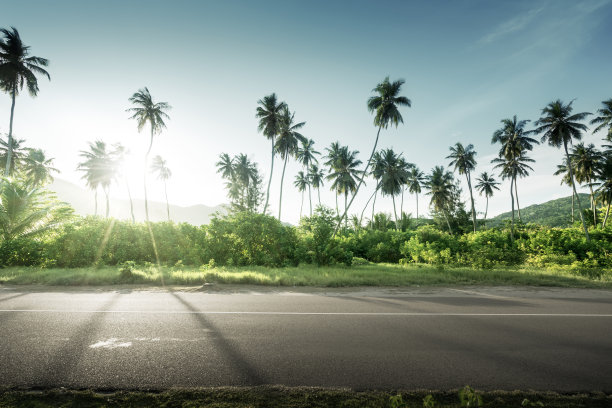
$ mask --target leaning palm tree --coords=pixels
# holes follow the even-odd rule
[[[343,219],[346,215],[359,190],[360,186],[362,185],[370,164],[375,153],[380,133],[383,128],[387,128],[389,124],[393,124],[397,127],[399,123],[403,123],[403,118],[397,107],[402,106],[411,107],[411,101],[407,97],[399,95],[401,88],[405,81],[401,79],[393,82],[389,82],[389,77],[386,77],[383,82],[379,83],[372,91],[378,94],[369,98],[367,104],[369,111],[375,113],[374,121],[374,125],[378,127],[377,135],[375,141],[370,157],[366,163],[366,167],[362,173],[362,176],[348,205],[343,216],[339,220],[334,232],[335,235]]]
[[[557,165],[557,170],[552,175],[561,175],[562,177],[560,184],[562,185],[566,185],[570,188],[572,186],[570,177],[569,166],[567,162],[566,158],[563,159],[563,164]],[[575,210],[575,196],[572,192],[571,223],[573,224],[575,220],[574,214]]]
[[[320,153],[314,149],[314,142],[311,138],[305,142],[302,142],[301,146],[298,150],[296,156],[298,162],[302,164],[305,170],[309,169],[312,164],[318,164],[317,155],[320,155]],[[309,182],[308,188],[310,215],[312,218],[312,210],[311,187]]]
[[[525,131],[524,128],[529,120],[518,121],[515,114],[512,119],[502,119],[503,127],[495,131],[492,137],[491,143],[500,143],[501,145],[498,155],[498,157],[503,159],[510,163],[515,162],[517,156],[525,156],[526,151],[531,151],[534,145],[540,142],[528,136],[534,131]],[[511,181],[511,187],[514,186],[514,190],[512,202],[512,210],[514,213],[514,201],[516,201],[520,221],[521,220],[520,207],[518,200],[518,193],[517,182],[514,177]]]
[[[274,163],[274,158],[276,151],[276,146],[275,138],[280,133],[281,121],[284,109],[288,106],[283,102],[278,102],[276,94],[273,93],[256,102],[260,105],[256,110],[256,117],[259,119],[258,130],[263,133],[265,137],[271,141],[272,148],[270,174],[266,194],[266,199],[263,211],[265,215],[268,206],[270,186],[272,179]]]
[[[170,215],[168,198],[167,191],[167,181],[172,175],[172,171],[168,168],[167,163],[161,156],[158,155],[153,158],[151,167],[151,171],[157,174],[157,178],[164,182],[164,191],[166,200],[167,208],[167,216],[169,222],[170,220]]]
[[[484,218],[485,227],[488,211],[488,202],[490,197],[494,195],[494,190],[499,190],[499,183],[490,175],[486,172],[483,172],[476,180],[477,184],[474,186],[480,195],[485,195],[486,199],[486,204]]]
[[[415,194],[416,200],[416,217],[418,220],[419,216],[418,194],[422,192],[421,188],[425,182],[425,176],[423,172],[419,170],[415,165],[409,172],[408,177],[408,188],[409,192]]]
[[[280,130],[275,144],[276,150],[284,161],[283,169],[281,179],[279,202],[279,222],[281,218],[282,202],[283,185],[286,166],[289,156],[294,156],[297,154],[299,143],[304,143],[307,139],[297,131],[305,125],[305,122],[295,123],[294,119],[295,113],[290,113],[289,108],[285,106],[280,121]]]
[[[590,123],[592,125],[599,125],[592,131],[595,133],[607,127],[607,133],[606,138],[608,141],[612,141],[612,99],[607,100],[601,103],[605,106],[597,111],[600,116],[593,119]]]
[[[603,154],[592,144],[585,146],[584,143],[579,143],[573,147],[570,156],[571,158],[576,181],[581,184],[585,184],[589,187],[590,193],[590,203],[593,214],[593,218],[594,226],[597,226],[597,214],[595,196],[593,189],[593,183],[596,176],[597,170],[603,159]]]
[[[377,151],[372,158],[369,175],[375,179],[376,183],[374,191],[366,203],[362,211],[360,220],[362,220],[366,209],[372,200],[372,210],[371,221],[375,216],[375,206],[378,193],[381,187],[381,180],[384,174],[384,159],[381,151]]]
[[[580,140],[582,137],[582,132],[587,130],[587,126],[580,122],[586,119],[590,113],[586,112],[578,113],[572,115],[572,101],[565,105],[561,100],[557,100],[548,104],[542,111],[542,116],[534,123],[537,127],[534,131],[538,134],[543,133],[542,142],[547,141],[550,146],[559,148],[563,146],[568,164],[571,162],[568,148],[568,144],[571,144],[573,139]],[[591,241],[590,240],[584,217],[580,200],[576,190],[575,181],[572,166],[569,166],[570,176],[572,187],[578,203],[579,211],[581,220],[587,241]]]
[[[431,174],[427,175],[426,178],[425,187],[429,190],[426,194],[431,196],[430,206],[436,211],[443,214],[450,232],[452,233],[452,229],[450,224],[449,215],[450,209],[452,205],[454,192],[455,190],[454,178],[451,172],[445,171],[443,166],[437,166],[432,169]]]
[[[475,157],[476,153],[473,148],[473,144],[470,144],[465,147],[460,143],[458,141],[455,145],[450,147],[451,154],[445,158],[451,159],[449,167],[453,166],[455,171],[458,171],[459,174],[465,174],[470,195],[471,205],[471,211],[473,223],[473,231],[476,232],[476,216],[473,195],[471,181],[471,172],[475,169],[476,163]]]
[[[324,184],[324,179],[325,175],[324,170],[319,168],[317,164],[313,164],[310,168],[308,174],[310,184],[313,188],[317,189],[318,199],[319,206],[321,206],[320,189]]]
[[[29,56],[29,47],[24,44],[21,39],[19,33],[15,27],[11,27],[11,30],[5,29],[0,29],[0,33],[4,36],[0,41],[0,89],[10,94],[12,99],[8,138],[8,151],[4,174],[8,177],[12,158],[12,147],[13,125],[15,102],[17,96],[25,84],[31,96],[34,97],[38,94],[39,89],[36,74],[45,75],[50,81],[50,75],[43,67],[48,66],[48,60],[44,58],[33,56]]]
[[[395,196],[400,194],[402,192],[404,184],[406,183],[408,174],[405,163],[400,156],[395,153],[392,149],[386,149],[381,152],[381,156],[383,157],[383,175],[381,181],[381,193],[384,195],[391,195],[392,197],[396,229],[400,230],[395,201]]]
[[[31,185],[35,187],[39,187],[53,181],[53,177],[51,173],[54,172],[59,173],[59,170],[53,167],[53,158],[47,159],[43,150],[39,149],[28,149],[28,155],[25,160],[23,171],[26,178]]]
[[[304,197],[304,193],[307,187],[311,186],[310,185],[308,178],[304,173],[303,171],[299,171],[295,178],[294,185],[298,190],[301,194],[300,218],[301,219],[302,218],[302,214]]]
[[[148,122],[150,126],[150,141],[148,149],[145,155],[145,169],[143,179],[145,202],[145,211],[146,221],[149,222],[147,187],[147,176],[148,159],[153,143],[154,135],[159,134],[166,127],[164,119],[170,119],[166,111],[172,108],[167,102],[159,102],[155,103],[147,87],[140,89],[128,99],[135,106],[126,110],[128,112],[133,112],[133,115],[129,118],[137,120],[137,126],[139,133]]]
[[[358,151],[349,151],[348,146],[344,146],[340,148],[339,154],[334,163],[330,173],[326,178],[329,180],[333,181],[330,188],[335,191],[337,195],[344,194],[345,214],[347,210],[347,201],[349,192],[354,194],[357,187],[357,179],[363,172],[357,168],[363,163],[357,157]],[[345,221],[345,229],[348,225],[348,218]]]

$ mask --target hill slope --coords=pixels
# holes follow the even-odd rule
[[[532,205],[521,209],[521,218],[524,223],[534,223],[554,227],[568,227],[571,223],[571,217],[572,201],[571,196],[566,197],[545,202],[546,203]],[[502,221],[511,219],[511,212],[507,212],[491,218],[491,225],[499,225]],[[580,199],[583,209],[589,208],[589,194],[579,194]],[[577,202],[575,205],[575,221],[579,220],[578,207]],[[518,220],[518,213],[515,211],[515,220]]]
[[[56,178],[47,188],[56,193],[59,200],[66,202],[72,206],[77,214],[82,215],[93,215],[95,211],[94,199],[92,193],[70,182]],[[226,211],[223,206],[219,206],[211,207],[203,205],[197,205],[185,207],[170,204],[170,213],[171,219],[175,222],[185,222],[195,225],[208,224],[211,217],[216,211],[222,213]],[[110,199],[110,215],[115,218],[128,220],[131,219],[129,200]],[[161,202],[149,201],[149,214],[151,221],[167,221],[166,204]],[[136,221],[144,221],[145,217],[144,208],[144,200],[138,199],[134,199],[133,204]],[[98,214],[104,214],[105,208],[105,198],[101,191],[98,194]]]

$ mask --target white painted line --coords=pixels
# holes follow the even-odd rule
[[[516,299],[514,298],[509,297],[505,296],[502,296],[485,293],[475,291],[458,289],[450,288],[449,290],[468,294],[475,295],[483,296],[487,297],[505,299]]]
[[[152,311],[122,310],[64,310],[42,309],[0,309],[0,313],[65,313],[88,314],[100,313],[103,314],[161,314],[178,315],[182,314],[223,315],[256,315],[321,316],[410,316],[416,317],[421,316],[489,316],[494,317],[498,316],[537,317],[612,317],[612,314],[569,313],[446,313],[442,312],[438,313],[416,312],[290,312],[268,311],[166,311],[162,310]]]

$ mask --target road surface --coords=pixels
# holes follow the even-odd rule
[[[349,387],[355,389],[451,389],[468,385],[485,390],[612,391],[612,291],[538,288],[374,289],[341,290],[240,287],[211,287],[183,289],[65,289],[0,287],[0,386],[13,388],[54,387],[112,389],[160,389],[174,387],[245,386],[270,384],[292,386]]]

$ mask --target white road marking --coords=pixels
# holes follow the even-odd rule
[[[132,346],[132,342],[121,342],[116,338],[111,338],[107,340],[100,341],[89,346],[89,347],[93,349],[102,348],[106,349],[125,348],[130,347]]]
[[[476,313],[412,312],[292,312],[270,311],[166,311],[162,310],[152,311],[124,310],[64,310],[42,309],[0,309],[0,313],[64,313],[87,314],[99,313],[104,314],[163,314],[178,315],[182,314],[223,315],[256,315],[321,316],[402,316],[410,317],[429,316],[489,316],[494,317],[498,316],[537,317],[612,317],[612,314],[574,313]]]
[[[503,296],[496,295],[485,293],[475,291],[458,289],[450,288],[449,290],[468,294],[489,297],[493,298],[510,299],[514,299],[514,298]]]

